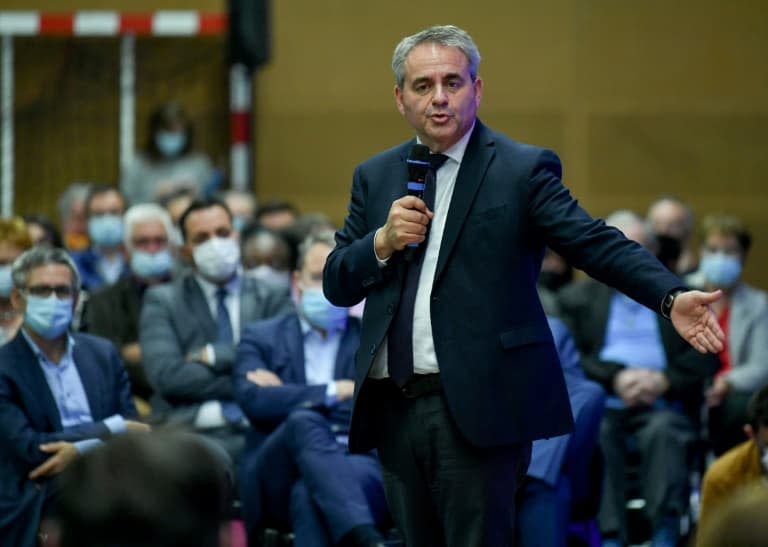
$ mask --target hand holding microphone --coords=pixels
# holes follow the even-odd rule
[[[411,147],[407,160],[408,176],[407,195],[394,201],[391,207],[385,224],[376,232],[375,246],[377,255],[381,260],[389,257],[396,251],[405,249],[407,261],[411,259],[414,251],[425,238],[427,233],[427,226],[434,215],[423,200],[424,189],[428,172],[430,167],[430,152],[427,146],[416,144]]]

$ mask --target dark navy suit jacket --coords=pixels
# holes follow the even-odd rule
[[[130,395],[130,387],[126,372],[113,345],[105,339],[85,334],[72,334],[75,341],[73,357],[87,397],[94,422],[63,429],[57,407],[42,370],[31,348],[20,332],[13,340],[0,349],[0,534],[1,544],[23,547],[35,545],[36,530],[46,499],[50,493],[51,483],[49,479],[34,481],[27,479],[28,473],[45,461],[49,456],[38,449],[41,444],[58,441],[74,442],[87,439],[104,439],[112,435],[103,420],[117,413],[129,420],[138,416]]]
[[[478,120],[468,143],[457,178],[442,239],[430,300],[433,337],[447,403],[458,428],[471,443],[480,446],[493,446],[564,434],[572,429],[572,417],[562,373],[553,341],[535,286],[545,245],[549,245],[576,267],[617,288],[656,311],[666,294],[683,283],[638,245],[582,210],[561,182],[561,165],[555,153],[516,142],[487,128]],[[396,253],[385,268],[380,268],[373,251],[374,230],[385,224],[392,201],[406,194],[407,170],[405,163],[412,140],[377,155],[355,168],[349,210],[343,228],[336,234],[337,246],[327,261],[324,278],[324,292],[335,305],[352,306],[366,298],[360,349],[356,364],[356,396],[350,435],[351,450],[366,450],[376,445],[374,414],[377,410],[366,395],[366,380],[373,361],[383,342],[400,299],[404,269],[401,253]]]
[[[306,385],[305,369],[304,340],[298,314],[288,313],[273,318],[252,323],[243,330],[238,348],[234,376],[235,398],[257,431],[263,434],[269,433],[283,421],[293,410],[302,408],[315,409],[326,414],[333,430],[341,434],[348,432],[352,401],[345,401],[328,410],[325,406],[326,385]],[[350,317],[340,343],[336,359],[334,379],[354,379],[354,358],[359,342],[360,323],[358,319]],[[268,369],[282,379],[283,385],[263,388],[247,380],[246,373],[257,368]]]

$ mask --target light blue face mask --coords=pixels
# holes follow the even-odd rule
[[[13,288],[12,273],[12,269],[10,264],[0,266],[0,297],[7,298],[9,297]]]
[[[182,132],[175,132],[159,130],[155,136],[155,143],[158,149],[163,156],[169,158],[180,155],[185,146],[187,141],[186,134]]]
[[[154,253],[150,253],[139,250],[134,250],[131,255],[131,269],[139,278],[150,278],[163,277],[169,274],[173,265],[173,259],[167,248]]]
[[[123,221],[121,215],[107,214],[90,217],[88,224],[89,237],[92,243],[99,246],[114,246],[120,244],[123,240]]]
[[[337,307],[327,300],[323,293],[322,288],[318,287],[307,287],[302,289],[301,300],[301,310],[304,317],[310,324],[320,329],[327,331],[342,330],[346,323],[348,315],[348,309],[344,307]]]
[[[740,278],[742,267],[739,257],[720,252],[704,254],[701,259],[700,268],[707,280],[716,287],[721,288],[725,288],[733,286]]]
[[[63,334],[69,326],[72,318],[72,312],[73,302],[72,298],[60,299],[53,294],[48,297],[41,297],[30,295],[26,297],[27,303],[24,318],[25,324],[29,326],[32,330],[43,338],[51,340]]]

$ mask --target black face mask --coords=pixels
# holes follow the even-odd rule
[[[538,285],[543,287],[551,291],[556,291],[558,290],[572,281],[573,275],[572,271],[570,269],[565,272],[544,271],[539,274]]]
[[[682,245],[679,240],[670,236],[662,235],[657,235],[656,237],[658,246],[657,259],[669,269],[673,271],[676,269],[676,265],[682,251]]]

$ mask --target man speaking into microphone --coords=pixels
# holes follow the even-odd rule
[[[558,358],[535,287],[545,246],[550,246],[572,264],[670,319],[678,332],[700,352],[720,351],[723,335],[709,307],[721,294],[685,290],[684,284],[641,247],[582,210],[561,182],[561,162],[553,152],[516,142],[486,127],[476,116],[484,86],[478,74],[479,50],[468,33],[454,26],[435,26],[403,39],[393,51],[396,108],[417,133],[413,139],[368,159],[355,169],[348,213],[324,272],[324,291],[334,305],[350,306],[367,299],[356,363],[356,394],[350,434],[351,451],[379,450],[389,508],[408,546],[505,546],[513,544],[512,518],[515,488],[528,467],[532,440],[569,433],[573,420]],[[415,143],[430,149],[423,196],[408,195],[409,155]]]

